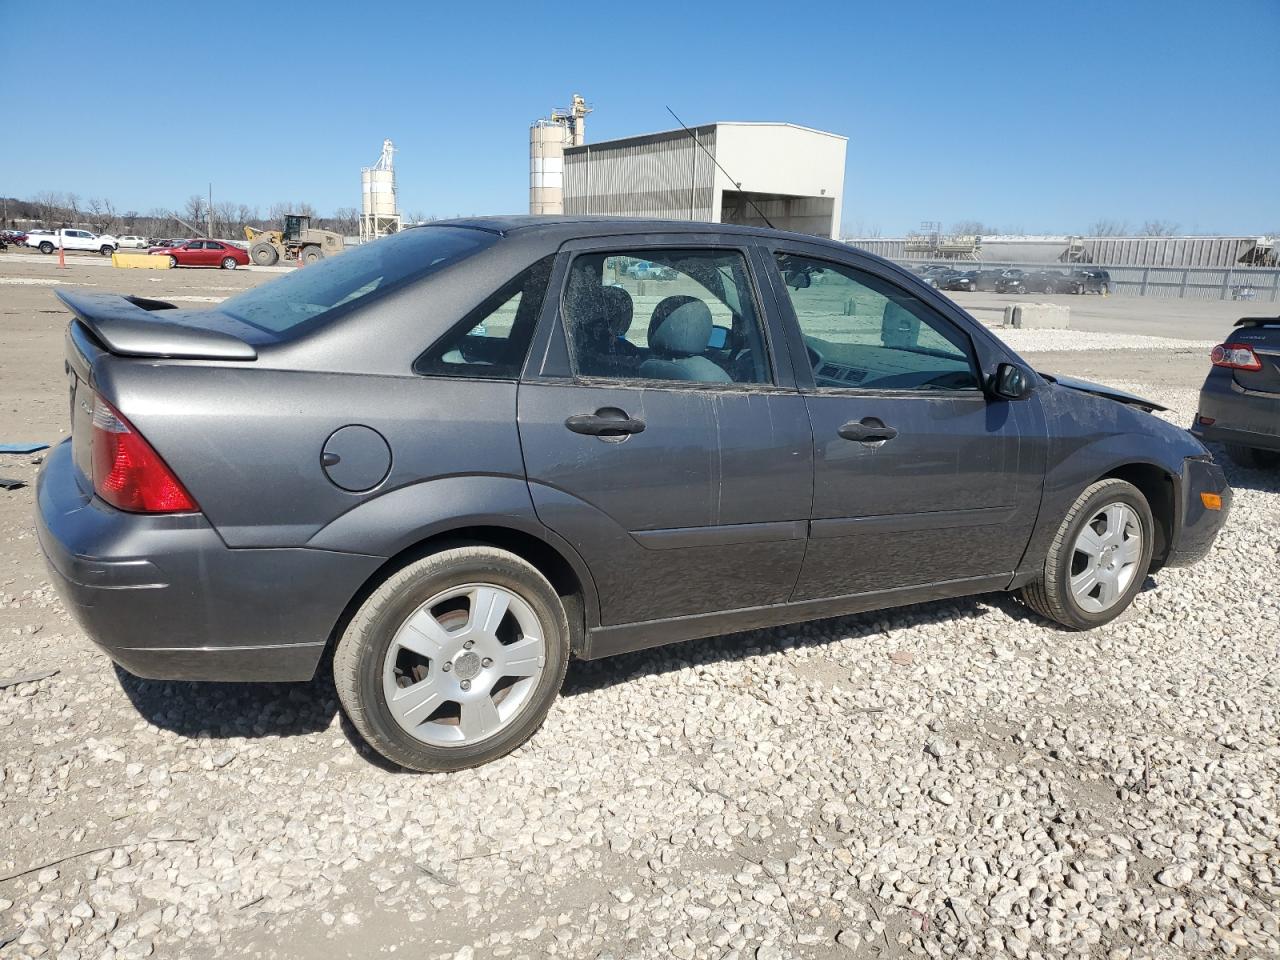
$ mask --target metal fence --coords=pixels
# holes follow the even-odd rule
[[[1081,268],[1106,270],[1111,276],[1110,291],[1114,295],[1207,300],[1238,300],[1280,304],[1280,269],[1256,267],[1207,268],[1203,267],[1115,266],[1101,264],[1087,264]],[[1019,268],[1029,273],[1044,271],[1060,272],[1065,275],[1071,268],[1065,265],[1038,263],[987,261],[926,260],[902,258],[895,261],[901,265],[910,268],[933,264],[949,266],[962,271]]]

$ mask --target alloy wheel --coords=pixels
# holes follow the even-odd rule
[[[542,626],[530,605],[512,590],[486,582],[453,587],[424,602],[401,624],[389,646],[383,662],[383,693],[389,712],[401,728],[416,739],[434,746],[467,746],[486,740],[509,725],[534,693],[546,663],[546,646]]]
[[[1099,509],[1081,529],[1075,540],[1071,562],[1070,589],[1075,602],[1084,610],[1093,613],[1101,613],[1113,607],[1131,586],[1143,555],[1142,524],[1137,512],[1127,504],[1114,502]]]

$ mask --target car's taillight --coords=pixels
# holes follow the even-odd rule
[[[138,513],[160,513],[198,511],[194,500],[169,468],[145,439],[110,405],[95,395],[92,420],[91,457],[94,489],[98,496],[111,505],[121,510]]]
[[[1259,358],[1249,345],[1237,343],[1224,343],[1214,347],[1211,354],[1211,359],[1214,366],[1251,371],[1258,371],[1262,369],[1262,364]]]

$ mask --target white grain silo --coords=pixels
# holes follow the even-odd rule
[[[360,226],[360,240],[364,242],[400,230],[401,218],[398,210],[393,156],[395,149],[391,139],[385,139],[381,155],[375,166],[362,168],[362,208]]]
[[[550,117],[537,120],[530,126],[530,214],[563,214],[563,183],[564,151],[566,147],[584,144],[585,138],[585,116],[591,109],[580,95],[573,94],[571,108],[553,110]]]

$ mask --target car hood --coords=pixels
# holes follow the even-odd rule
[[[1168,410],[1169,408],[1131,393],[1079,378],[1037,371],[1044,378],[1063,387],[1073,390],[1109,399],[1150,412]]]

